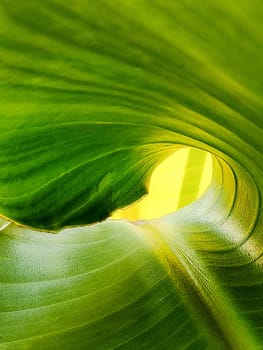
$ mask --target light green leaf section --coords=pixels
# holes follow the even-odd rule
[[[14,1],[0,0],[0,211],[3,216],[20,224],[44,230],[58,230],[63,227],[90,223],[104,219],[114,210],[132,202],[146,193],[151,171],[165,158],[183,145],[204,149],[214,155],[214,180],[205,195],[191,205],[161,219],[132,224],[120,221],[109,221],[91,226],[65,230],[56,235],[50,235],[11,225],[2,225],[0,248],[1,252],[0,347],[4,349],[134,349],[157,350],[208,349],[261,350],[263,342],[263,234],[262,196],[263,192],[263,90],[262,69],[263,36],[262,32],[263,4],[260,0],[222,1],[185,1],[154,0],[88,1],[78,0]]]
[[[167,348],[177,343],[177,348],[192,347],[203,350],[209,344],[205,326],[191,315],[191,308],[185,304],[186,294],[181,292],[186,289],[178,267],[166,269],[153,252],[145,231],[129,223],[107,222],[96,226],[73,229],[57,235],[50,235],[14,228],[6,229],[1,236],[1,275],[2,279],[1,292],[1,342],[4,349],[153,349]],[[173,276],[179,276],[178,281],[174,285]],[[219,338],[219,345],[225,341]]]

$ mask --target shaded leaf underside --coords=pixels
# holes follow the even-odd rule
[[[44,230],[58,230],[62,227],[85,224],[104,219],[115,209],[131,203],[145,193],[151,172],[160,161],[183,145],[198,147],[214,154],[214,179],[206,194],[198,201],[176,213],[160,219],[135,224],[109,221],[92,226],[68,229],[56,235],[49,235],[11,225],[3,229],[0,238],[1,261],[0,342],[4,349],[225,349],[262,349],[263,337],[262,205],[263,173],[262,93],[263,89],[262,68],[263,37],[261,31],[263,8],[261,1],[241,0],[238,6],[231,2],[160,1],[61,1],[57,0],[13,2],[2,0],[0,6],[0,96],[1,100],[0,133],[0,213],[15,222]]]

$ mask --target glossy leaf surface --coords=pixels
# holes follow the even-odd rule
[[[214,179],[206,194],[188,207],[160,219],[136,223],[106,221],[92,226],[75,228],[51,235],[12,225],[3,228],[0,235],[1,267],[0,343],[3,349],[180,349],[262,349],[263,339],[262,203],[263,185],[263,135],[262,68],[263,37],[261,33],[263,6],[260,0],[242,0],[237,3],[226,1],[127,1],[63,1],[57,0],[19,2],[2,0],[0,4],[0,94],[1,102],[0,127],[0,213],[16,223],[48,231],[68,226],[87,224],[106,218],[113,210],[131,203],[146,192],[151,172],[160,161],[184,145],[201,148],[214,154]]]

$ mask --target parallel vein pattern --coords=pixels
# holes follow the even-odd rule
[[[175,144],[186,144],[203,148],[225,157],[231,157],[253,172],[256,165],[262,170],[262,81],[259,73],[263,70],[258,56],[262,49],[261,21],[263,10],[261,2],[242,0],[238,7],[223,1],[220,5],[214,0],[202,6],[192,1],[105,1],[71,1],[49,0],[42,4],[35,0],[20,3],[3,0],[0,5],[0,46],[1,50],[0,71],[1,114],[0,119],[0,167],[0,211],[3,215],[23,224],[44,229],[53,229],[103,220],[115,209],[131,203],[145,193],[149,177],[156,164],[173,151]]]
[[[185,306],[180,290],[175,290],[169,275],[152,252],[145,238],[142,230],[131,224],[118,222],[107,222],[90,228],[84,227],[67,231],[55,236],[24,230],[10,226],[4,230],[1,236],[1,323],[0,330],[2,346],[6,349],[73,349],[145,349],[166,348],[175,343],[182,348],[193,349],[204,349],[207,344],[207,337],[202,329],[195,324],[189,311]],[[190,333],[193,344],[188,345]]]
[[[261,77],[263,44],[262,26],[263,4],[260,0],[221,1],[123,0],[15,1],[1,0],[0,5],[0,214],[14,222],[42,230],[59,230],[64,227],[92,223],[107,218],[111,212],[132,202],[146,193],[150,175],[156,165],[182,145],[196,146],[212,153],[214,157],[214,179],[206,194],[198,201],[176,213],[157,220],[134,224],[107,221],[93,226],[65,230],[57,235],[50,235],[11,225],[3,227],[0,237],[0,279],[1,285],[0,312],[0,343],[3,349],[135,349],[156,350],[208,349],[261,350],[263,342],[263,270],[262,200],[263,190],[263,81]]]

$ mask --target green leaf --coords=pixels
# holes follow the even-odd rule
[[[263,71],[259,53],[262,49],[261,24],[262,5],[260,1],[242,1],[239,7],[225,1],[219,4],[213,1],[202,6],[195,2],[154,1],[153,5],[146,1],[77,1],[48,0],[43,4],[36,0],[19,3],[2,0],[1,5],[0,44],[1,52],[0,77],[1,114],[0,119],[0,213],[14,221],[37,228],[52,229],[97,221],[108,217],[111,212],[136,200],[144,194],[153,168],[182,144],[200,147],[224,157],[233,158],[251,171],[257,163],[262,171],[262,82],[259,72]]]
[[[2,343],[5,349],[118,349],[144,349],[175,344],[180,348],[194,341],[198,348],[204,349],[209,340],[205,325],[199,325],[192,316],[191,311],[185,302],[186,296],[183,292],[185,288],[178,266],[174,271],[163,265],[151,248],[152,242],[148,243],[145,231],[131,224],[118,222],[108,222],[88,228],[71,229],[58,235],[47,235],[14,228],[6,231],[1,237],[1,249],[5,257],[1,266],[2,283],[1,304],[1,327]],[[179,280],[173,285],[173,275],[178,276]],[[221,338],[219,344],[224,343]]]
[[[263,349],[263,273],[262,269],[263,241],[262,229],[263,225],[262,201],[263,189],[263,82],[261,77],[263,44],[262,27],[263,5],[260,0],[241,0],[237,3],[226,1],[119,0],[113,1],[55,0],[18,2],[2,0],[0,4],[0,94],[1,102],[0,125],[0,213],[14,222],[44,230],[58,230],[62,227],[92,223],[108,217],[111,212],[134,201],[146,193],[152,170],[165,158],[184,145],[200,148],[213,154],[214,172],[212,184],[201,199],[175,213],[156,220],[135,223],[107,221],[96,225],[65,230],[56,235],[49,235],[13,225],[3,225],[0,237],[1,263],[0,346],[4,349],[203,349],[227,349],[248,350]]]

